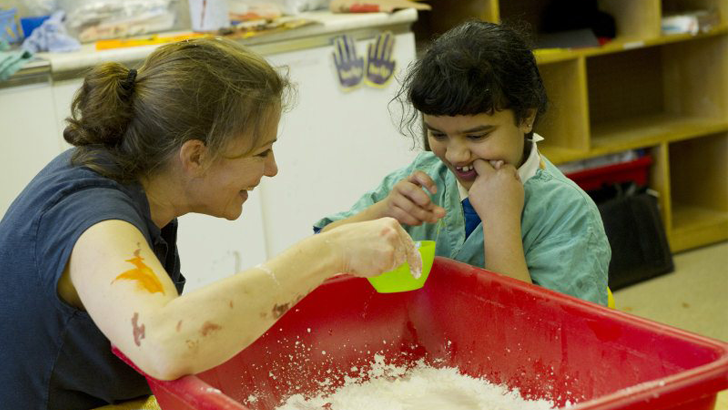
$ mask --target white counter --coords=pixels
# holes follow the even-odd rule
[[[286,31],[239,40],[244,44],[249,45],[254,48],[269,46],[260,52],[264,54],[275,54],[275,49],[271,45],[297,41],[308,38],[320,36],[329,36],[356,30],[369,29],[376,29],[389,26],[402,25],[408,25],[417,20],[417,11],[413,9],[406,9],[391,13],[374,13],[336,14],[326,11],[319,11],[303,13],[295,17],[314,21],[317,23]],[[157,45],[122,48],[109,50],[97,51],[93,43],[83,44],[80,51],[65,53],[38,53],[36,57],[49,63],[49,68],[54,75],[61,72],[84,69],[99,63],[111,61],[128,62],[143,60]],[[162,35],[176,35],[182,32],[158,33]],[[293,51],[289,46],[282,51]]]

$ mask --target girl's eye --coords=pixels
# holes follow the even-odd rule
[[[447,138],[447,136],[446,134],[436,133],[430,132],[430,136],[435,139],[439,140],[443,140],[443,139]]]
[[[258,157],[264,158],[269,156],[268,155],[272,152],[272,149],[269,149],[261,153],[256,155]]]
[[[467,135],[467,138],[471,140],[476,140],[474,141],[480,140],[486,138],[489,134],[487,133],[485,134],[471,135]]]

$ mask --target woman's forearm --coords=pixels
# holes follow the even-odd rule
[[[259,337],[304,296],[339,269],[336,255],[329,251],[326,235],[318,235],[301,242],[270,261],[172,300],[152,315],[146,323],[145,348],[150,349],[146,357],[156,362],[147,367],[155,372],[152,376],[163,379],[173,379],[186,374],[201,372],[227,360]]]

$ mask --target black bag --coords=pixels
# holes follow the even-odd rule
[[[612,291],[673,271],[674,265],[655,197],[646,192],[646,188],[639,188],[632,183],[627,185],[617,184],[589,193],[597,203],[612,250],[612,257],[609,267],[609,277],[608,284]]]

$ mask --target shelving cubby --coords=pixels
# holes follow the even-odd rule
[[[535,130],[547,139],[539,145],[544,154],[556,164],[634,149],[645,149],[653,158],[650,174],[650,188],[659,193],[660,210],[672,251],[679,251],[728,239],[728,0],[598,0],[599,9],[611,15],[615,22],[617,37],[600,47],[539,50],[535,53],[550,100],[550,108]],[[528,23],[537,42],[543,23],[542,15],[550,2],[544,0],[431,0],[432,11],[422,13],[415,29],[420,41],[426,41],[466,19],[474,18],[493,22]],[[661,33],[661,19],[666,15],[697,10],[715,11],[720,19],[705,32],[665,35]]]
[[[670,239],[673,249],[686,249],[711,243],[725,239],[728,228],[728,131],[703,137],[676,142],[669,144],[670,167],[671,225]]]

